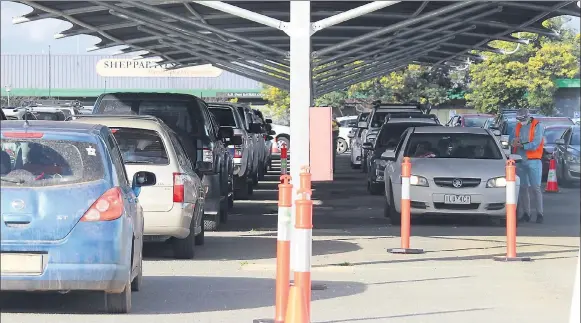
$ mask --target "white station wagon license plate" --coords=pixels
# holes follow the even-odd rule
[[[30,275],[41,274],[43,270],[43,255],[39,254],[30,254],[8,253],[2,253],[0,256],[0,260],[1,274],[17,274]]]
[[[469,195],[444,195],[444,203],[447,204],[471,204],[471,196]]]

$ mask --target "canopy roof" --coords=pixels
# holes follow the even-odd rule
[[[34,9],[24,16],[14,18],[14,24],[49,18],[61,19],[72,23],[72,27],[57,34],[56,39],[84,34],[101,38],[94,50],[124,45],[128,46],[120,53],[147,51],[143,58],[160,57],[166,63],[174,64],[174,68],[203,64],[212,64],[220,68],[258,81],[285,89],[289,88],[289,38],[284,31],[284,24],[289,18],[289,1],[193,1],[15,1],[30,6]],[[558,37],[556,32],[542,27],[543,20],[562,15],[580,16],[580,10],[575,1],[492,2],[488,1],[391,1],[392,4],[355,18],[317,30],[317,22],[311,39],[313,54],[313,83],[315,95],[319,95],[387,73],[413,62],[433,66],[445,64],[460,65],[468,59],[474,61],[482,58],[469,52],[475,50],[499,52],[487,44],[494,39],[521,43],[527,42],[510,35],[520,31]],[[311,21],[315,22],[370,3],[357,1],[311,1]],[[261,24],[229,13],[232,5],[273,18]],[[356,66],[343,67],[356,61],[364,62]]]

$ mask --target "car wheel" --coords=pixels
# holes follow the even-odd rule
[[[143,255],[142,257],[143,251],[143,240],[142,238],[141,247],[141,253],[139,261],[138,273],[131,283],[131,290],[134,291],[139,291],[141,288],[143,281]]]
[[[359,164],[354,164],[352,161],[351,164],[351,168],[354,169],[360,169],[361,167],[361,165]]]
[[[337,154],[342,154],[346,152],[348,148],[348,144],[346,140],[342,138],[338,138],[337,141],[336,146],[337,144],[337,151],[336,149]]]
[[[258,181],[262,181],[264,180],[265,172],[265,166],[262,165],[259,167],[257,179]]]
[[[192,217],[192,221],[190,221],[190,231],[187,237],[181,239],[177,238],[173,238],[172,243],[173,251],[175,259],[193,259],[195,252],[195,222]]]
[[[290,139],[286,137],[278,137],[277,139],[277,143],[279,150],[280,148],[281,150],[283,142],[285,145],[286,143],[287,151],[290,150]]]
[[[401,213],[397,212],[395,208],[395,204],[394,199],[392,187],[390,182],[390,196],[389,215],[390,221],[393,226],[400,226],[401,224]]]
[[[361,166],[362,164],[361,170],[363,173],[367,173],[368,169],[367,164],[367,159],[365,156],[363,159],[362,157]]]
[[[250,182],[246,185],[248,185],[247,189],[248,193],[248,196],[252,196],[253,194],[254,185],[253,182]]]
[[[226,203],[226,205],[222,205],[220,208],[220,214],[219,212],[220,222],[222,224],[224,224],[228,222],[228,202],[227,200],[222,203]]]
[[[234,193],[228,196],[228,209],[232,209],[234,206]]]
[[[252,185],[254,186],[258,185],[259,179],[258,179],[259,177],[258,172],[260,172],[260,171],[259,169],[255,175],[253,175],[252,180]]]
[[[196,236],[195,237],[195,242],[194,240],[195,245],[204,245],[205,241],[205,226],[203,225],[201,225],[201,232]],[[202,209],[202,213],[203,215],[203,211]]]
[[[107,313],[123,314],[130,313],[132,304],[131,300],[132,296],[131,287],[131,272],[129,275],[129,280],[121,293],[105,293],[105,305]]]
[[[383,186],[378,184],[374,184],[370,182],[368,182],[367,187],[368,192],[372,195],[381,195],[384,193],[383,188]]]

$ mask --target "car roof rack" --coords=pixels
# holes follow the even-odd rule
[[[427,118],[432,119],[438,122],[439,123],[440,122],[436,114],[428,114],[421,112],[392,112],[394,113],[389,113],[385,116],[384,121],[384,123],[387,123],[390,119],[397,118],[411,118],[409,119],[417,118],[421,118],[425,119]]]
[[[144,115],[122,114],[92,114],[84,115],[80,114],[82,115],[75,116],[75,119],[86,118],[124,118],[131,119],[148,120],[155,121],[160,123],[164,123],[163,120],[158,117],[151,115]]]
[[[78,100],[66,100],[50,99],[46,99],[44,100],[37,100],[24,102],[24,106],[29,107],[44,107],[42,106],[49,107],[74,107],[79,108],[83,106],[82,103]]]

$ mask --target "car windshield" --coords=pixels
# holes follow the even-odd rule
[[[1,139],[1,170],[2,186],[33,187],[43,187],[61,185],[76,184],[99,180],[104,178],[104,170],[102,153],[98,147],[93,144],[85,142],[61,140],[29,139]]]
[[[110,96],[101,100],[97,109],[97,114],[105,114],[109,115],[114,114],[129,115],[127,114],[150,115],[159,118],[173,130],[180,134],[197,137],[201,136],[204,132],[203,118],[199,111],[198,107],[193,102],[182,100],[174,100],[170,99],[164,100],[156,100],[140,98],[136,96],[135,98],[127,98]]]
[[[503,155],[498,147],[494,138],[487,134],[455,133],[415,133],[410,136],[404,155],[416,158],[447,158],[470,159],[503,159]]]
[[[546,144],[554,144],[557,139],[559,139],[568,128],[564,127],[549,127],[551,128],[546,128],[544,132],[544,139]]]
[[[510,135],[515,132],[514,131],[516,126],[516,121],[508,121],[505,127],[503,128],[502,135]]]
[[[64,121],[65,117],[64,113],[60,112],[34,112],[35,115],[38,120],[45,120],[60,121]]]
[[[542,125],[546,126],[561,125],[565,125],[569,126],[570,125],[574,125],[574,123],[571,119],[565,118],[538,118],[538,120]]]
[[[413,123],[405,122],[407,123],[392,124],[388,124],[384,125],[381,130],[377,141],[376,142],[376,147],[388,149],[395,149],[403,133],[410,127],[432,126],[435,124],[423,123]]]
[[[229,108],[221,108],[211,107],[209,111],[213,114],[220,126],[233,127],[237,127],[236,120],[235,120],[233,111]]]
[[[111,128],[115,138],[117,141],[122,154],[124,163],[129,164],[147,164],[166,165],[169,163],[167,151],[159,134],[155,131],[146,129],[126,128]]]
[[[467,127],[482,127],[487,120],[488,118],[488,116],[467,116],[463,118],[464,120],[464,126]]]
[[[573,130],[571,140],[570,145],[575,145],[579,146],[580,144],[580,132],[579,128]]]

